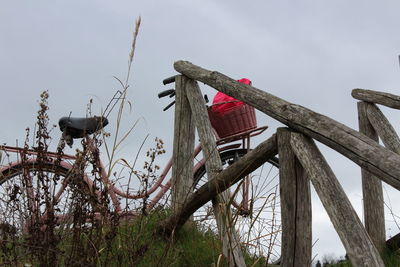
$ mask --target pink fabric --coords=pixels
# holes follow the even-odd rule
[[[218,92],[215,96],[213,100],[213,103],[212,110],[218,112],[223,113],[229,111],[230,109],[244,105],[244,102],[236,100],[236,99],[225,94],[221,92]],[[251,81],[247,78],[243,78],[237,81],[240,82],[244,84],[251,85]],[[219,103],[223,103],[222,104],[216,105],[214,105]],[[230,102],[230,103],[224,103],[226,102]],[[232,101],[236,101],[235,102],[231,102]]]

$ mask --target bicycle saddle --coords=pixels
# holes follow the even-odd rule
[[[85,136],[93,133],[101,129],[106,126],[108,122],[107,118],[94,116],[89,118],[82,118],[62,117],[59,121],[59,126],[61,131],[66,133],[64,134],[73,138],[81,138]]]

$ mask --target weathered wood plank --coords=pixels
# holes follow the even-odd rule
[[[364,218],[364,222],[366,230],[374,244],[382,256],[384,252],[386,245],[385,246],[386,239],[385,224],[384,203],[382,186],[382,182],[369,172],[367,170],[361,169],[363,194]],[[374,105],[366,102],[358,102],[358,111],[359,131],[379,143],[379,137],[368,119],[367,111],[369,106]]]
[[[375,130],[385,146],[392,151],[400,155],[400,139],[393,127],[386,117],[379,108],[375,105],[371,103],[366,103],[367,110],[366,110],[368,118],[372,125]]]
[[[185,84],[185,88],[193,115],[194,120],[202,146],[203,158],[207,159],[205,162],[208,179],[212,180],[214,178],[222,171],[222,164],[214,135],[212,133],[212,127],[208,115],[206,104],[196,81],[184,77]],[[213,203],[214,215],[216,219],[220,237],[222,241],[223,252],[230,266],[246,266],[242,252],[240,242],[232,222],[233,221],[230,206],[226,204],[229,203],[229,191],[225,191],[213,199]]]
[[[311,266],[312,256],[312,232],[310,183],[306,176],[303,168],[294,154],[290,145],[291,131],[286,128],[279,128],[277,134],[279,157],[280,167],[279,165],[280,188],[281,217],[282,227],[281,254],[281,265],[294,267],[299,266]]]
[[[179,212],[174,214],[160,225],[161,231],[168,235],[173,231],[179,230],[182,226],[195,211],[212,199],[218,194],[224,191],[232,185],[236,183],[245,176],[258,168],[269,159],[275,156],[278,152],[276,137],[276,133],[267,140],[260,144],[233,164],[222,171],[212,180],[203,185],[203,186],[193,193],[184,206]]]
[[[247,103],[270,116],[296,130],[310,136],[334,149],[394,187],[400,190],[400,155],[390,151],[364,135],[330,118],[301,106],[293,104],[254,87],[240,83],[220,73],[206,70],[192,64],[186,61],[179,61],[174,64],[175,69],[179,72],[191,78],[202,82],[217,89],[218,90]]]
[[[292,133],[290,142],[294,152],[306,171],[311,181],[339,236],[344,246],[351,261],[354,266],[360,266],[383,267],[384,263],[353,208],[336,177],[323,156],[318,149],[313,140],[300,133]]]
[[[176,100],[175,113],[174,130],[173,153],[172,177],[173,177],[171,198],[173,211],[177,211],[181,209],[190,194],[193,182],[193,157],[195,133],[194,125],[192,122],[192,114],[184,86],[187,78],[181,75],[176,77]]]
[[[400,96],[395,95],[388,93],[371,90],[363,89],[353,89],[351,95],[356,99],[364,101],[383,105],[389,107],[397,109],[400,109]]]

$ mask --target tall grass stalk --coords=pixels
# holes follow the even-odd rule
[[[122,122],[123,112],[125,108],[125,104],[128,103],[131,111],[131,102],[127,100],[127,93],[129,86],[129,80],[131,73],[132,65],[135,53],[136,43],[141,23],[141,16],[135,21],[135,29],[133,32],[133,38],[129,55],[128,64],[128,69],[124,83],[120,78],[114,77],[120,84],[122,88],[122,93],[119,99],[120,101],[119,107],[116,120],[116,128],[111,149],[105,144],[106,149],[108,157],[110,163],[108,173],[109,177],[111,175],[113,166],[115,166],[114,160],[116,152],[119,146],[124,139],[129,135],[136,125],[136,123],[125,133],[121,139],[119,139],[120,135],[121,124]]]

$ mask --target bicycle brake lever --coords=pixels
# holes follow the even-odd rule
[[[162,110],[165,111],[169,109],[170,107],[174,105],[176,101],[175,100],[172,102],[167,106]]]

